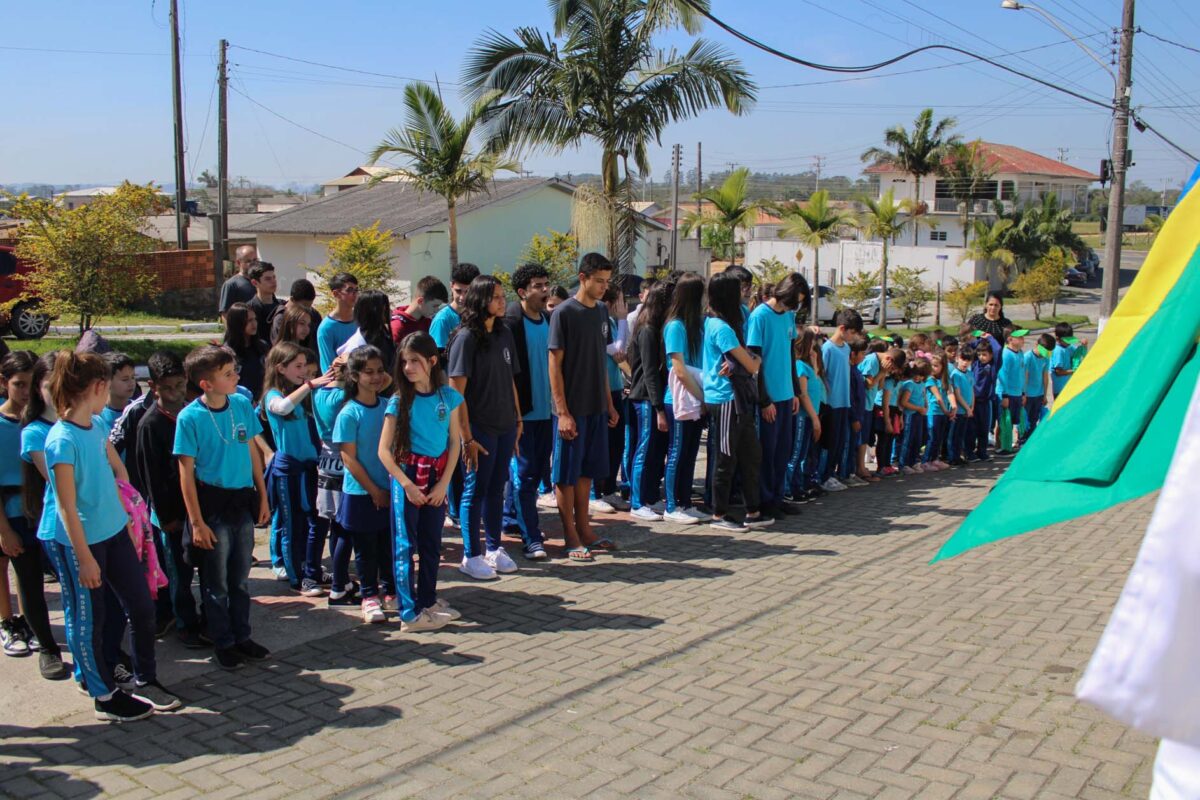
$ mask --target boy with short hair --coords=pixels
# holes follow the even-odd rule
[[[275,309],[270,318],[269,340],[273,344],[277,343],[281,334],[285,313],[292,308],[301,308],[308,312],[310,319],[309,336],[298,344],[315,352],[317,348],[317,333],[322,319],[321,314],[312,307],[316,297],[316,290],[312,282],[304,278],[299,278],[291,284],[288,301]]]
[[[451,334],[461,322],[461,310],[471,283],[480,275],[480,270],[476,265],[468,263],[459,263],[451,271],[450,303],[439,310],[433,318],[428,331],[438,348],[444,352],[448,346]]]
[[[106,434],[110,433],[137,390],[134,361],[126,354],[114,351],[102,355],[112,371],[112,378],[109,385],[109,401],[99,416],[104,421]]]
[[[1055,348],[1055,339],[1051,334],[1045,333],[1040,335],[1034,349],[1024,353],[1025,381],[1025,407],[1027,418],[1027,430],[1023,441],[1027,441],[1039,424],[1048,395],[1052,397],[1050,369],[1049,368],[1052,352]]]
[[[226,669],[237,669],[247,660],[258,661],[269,657],[269,651],[251,639],[248,579],[252,556],[255,523],[266,524],[270,517],[264,481],[262,455],[252,440],[261,433],[261,426],[252,404],[236,391],[238,379],[232,354],[221,348],[209,345],[192,351],[184,362],[188,380],[200,387],[202,395],[182,409],[177,418],[174,454],[179,457],[180,484],[190,530],[192,562],[200,567],[202,597],[217,664]]]
[[[393,341],[398,346],[407,335],[416,332],[428,332],[433,318],[449,301],[449,296],[445,285],[435,276],[427,275],[417,283],[415,296],[412,302],[405,307],[397,307],[391,316],[390,325]]]
[[[1029,331],[1022,329],[1009,332],[1005,339],[1005,345],[996,374],[996,392],[1000,399],[1000,424],[1003,425],[1004,411],[1008,410],[1011,425],[1018,424],[1023,406],[1026,381],[1026,374],[1024,356],[1024,336]],[[998,434],[997,445],[999,454],[1009,454],[1013,452],[1004,442],[1012,432],[1000,430]]]
[[[278,285],[274,265],[269,262],[259,261],[249,268],[247,275],[257,294],[247,304],[256,316],[258,324],[258,338],[270,345],[271,316],[284,304],[275,295]]]
[[[1070,324],[1060,322],[1055,327],[1055,334],[1056,346],[1052,352],[1050,364],[1053,396],[1058,397],[1075,371],[1076,360],[1075,356],[1081,347],[1086,349],[1087,341],[1074,338],[1073,328]]]
[[[964,466],[966,462],[965,452],[968,448],[967,435],[974,423],[975,391],[974,377],[972,370],[976,355],[973,347],[957,347],[957,356],[949,374],[950,389],[954,396],[959,412],[951,419],[948,441],[948,463],[952,466]]]
[[[862,317],[852,309],[842,309],[835,317],[836,328],[821,349],[821,353],[828,385],[828,395],[826,399],[831,410],[831,422],[829,455],[821,476],[821,486],[827,491],[842,491],[848,487],[835,477],[835,472],[841,468],[848,442],[850,431],[850,342],[861,338],[863,327]]]
[[[850,343],[850,405],[849,409],[850,431],[845,455],[843,462],[844,484],[850,487],[860,487],[878,480],[867,471],[865,462],[867,445],[867,437],[870,430],[869,414],[867,410],[868,400],[868,379],[861,369],[867,357],[868,343],[864,337]]]
[[[329,280],[329,287],[337,306],[319,325],[317,331],[317,342],[321,373],[326,372],[337,357],[337,350],[353,336],[357,329],[357,325],[354,320],[353,310],[359,294],[358,279],[351,273],[343,272],[335,275]]]
[[[975,401],[973,413],[967,435],[966,456],[968,460],[989,461],[988,448],[989,435],[992,427],[996,384],[995,380],[996,376],[992,349],[989,343],[982,341],[976,351],[976,358],[971,371]]]

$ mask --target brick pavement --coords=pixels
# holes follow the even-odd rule
[[[402,637],[394,626],[360,626],[278,652],[274,662],[232,675],[209,671],[176,685],[188,710],[120,728],[101,724],[82,712],[37,727],[0,723],[1,793],[14,797],[282,797],[415,797],[964,798],[1145,798],[1155,744],[1075,702],[1070,692],[1119,593],[1152,508],[1152,497],[929,567],[935,548],[995,479],[996,468],[975,469],[904,479],[829,497],[784,526],[736,538],[701,527],[611,525],[625,549],[595,565],[542,564],[491,585],[467,584],[451,568],[442,571],[444,593],[465,615],[464,624],[420,637]]]

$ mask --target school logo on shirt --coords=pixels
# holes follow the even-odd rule
[[[448,411],[445,402],[439,402],[436,408],[437,417],[439,421],[443,421],[446,419]]]
[[[512,361],[511,358],[511,354],[509,348],[505,347],[503,350],[503,356],[505,361],[507,365],[511,366]]]
[[[248,440],[248,432],[246,426],[240,423],[235,426],[235,433],[236,441],[240,444],[245,444]]]
[[[609,326],[607,321],[602,323],[602,336],[607,338],[609,333]]]

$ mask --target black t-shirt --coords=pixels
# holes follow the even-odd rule
[[[271,340],[270,333],[270,319],[275,310],[283,306],[283,302],[273,295],[270,301],[262,301],[256,294],[247,304],[255,314],[258,320],[257,337],[265,343],[269,344]]]
[[[570,414],[575,418],[608,412],[609,388],[606,345],[612,341],[608,312],[604,303],[598,301],[594,307],[585,306],[573,296],[557,306],[550,317],[549,350],[563,350],[562,367],[565,397]]]
[[[511,333],[501,320],[497,320],[486,348],[480,348],[473,334],[465,329],[459,329],[451,340],[448,353],[449,377],[468,377],[465,398],[471,424],[489,435],[502,435],[515,429],[517,420],[512,377],[520,372],[514,340]]]
[[[220,309],[222,313],[226,312],[233,304],[238,302],[247,303],[256,296],[256,289],[247,277],[239,273],[231,277],[222,285],[220,299]]]

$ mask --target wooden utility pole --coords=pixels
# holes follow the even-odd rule
[[[672,171],[673,188],[672,193],[672,221],[671,242],[670,263],[672,269],[678,269],[677,256],[679,213],[679,185],[680,175],[681,145],[677,144],[673,146]]]
[[[697,195],[696,202],[696,211],[698,215],[702,213],[702,201],[699,195],[702,191],[702,143],[698,142],[697,147],[696,185],[696,191]]]
[[[174,129],[175,184],[175,210],[178,250],[188,250],[188,218],[186,208],[186,184],[181,76],[179,24],[177,0],[171,0],[170,5],[171,48],[172,58],[173,123]]]
[[[217,223],[214,227],[213,242],[214,253],[215,287],[219,304],[220,288],[224,281],[224,262],[228,249],[228,159],[227,112],[227,40],[222,39],[219,43],[218,87],[218,119],[217,123],[218,153],[218,183],[217,192],[218,204]]]
[[[1114,109],[1113,135],[1111,160],[1112,186],[1110,194],[1105,239],[1099,326],[1103,327],[1117,306],[1121,258],[1121,241],[1123,225],[1124,196],[1128,163],[1128,142],[1134,26],[1134,0],[1124,0],[1121,26],[1118,71]]]

